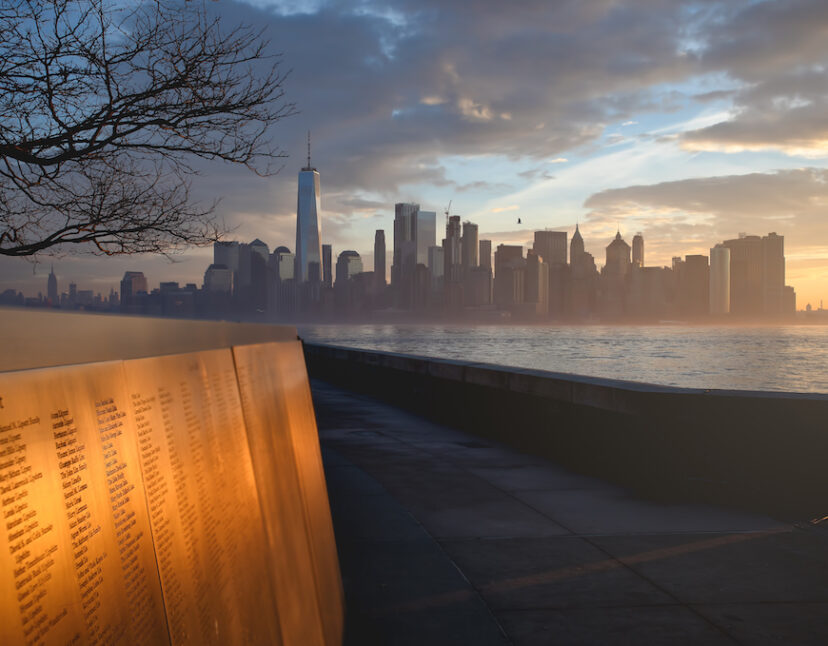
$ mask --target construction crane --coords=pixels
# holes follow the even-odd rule
[[[446,225],[448,225],[450,214],[450,210],[452,202],[452,200],[450,200],[450,201],[444,212],[445,213],[446,221]]]

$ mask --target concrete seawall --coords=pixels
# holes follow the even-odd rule
[[[575,470],[623,484],[648,497],[669,501],[696,501],[738,506],[791,519],[814,518],[828,515],[828,395],[687,389],[440,359],[305,343],[305,355],[310,376],[375,396],[451,426],[507,443],[525,452],[542,455]]]

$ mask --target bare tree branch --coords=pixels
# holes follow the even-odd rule
[[[182,4],[173,0],[4,0],[0,5],[0,255],[27,256],[68,244],[103,255],[148,252],[167,253],[191,244],[207,244],[223,233],[213,217],[214,205],[200,209],[190,201],[188,176],[196,159],[217,160],[240,164],[261,175],[274,173],[274,161],[286,155],[271,141],[269,127],[295,112],[293,104],[285,101],[280,56],[270,54],[262,32],[246,26],[226,27],[196,2]]]

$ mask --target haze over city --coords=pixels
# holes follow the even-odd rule
[[[218,213],[231,231],[227,239],[264,240],[272,249],[295,240],[296,172],[304,165],[306,130],[312,130],[314,164],[321,172],[321,238],[337,254],[348,248],[360,252],[366,272],[373,269],[373,231],[387,230],[389,268],[395,202],[414,202],[441,215],[450,200],[453,213],[475,222],[491,243],[531,246],[534,230],[573,230],[576,223],[601,265],[603,248],[619,228],[628,241],[640,230],[647,241],[647,265],[670,265],[673,255],[706,254],[717,241],[774,231],[785,237],[786,282],[797,290],[797,307],[816,306],[828,291],[828,227],[824,215],[828,197],[825,65],[828,59],[822,36],[828,19],[828,9],[823,2],[577,2],[474,3],[349,3],[231,2],[223,0],[208,7],[230,21],[261,25],[291,73],[283,88],[300,113],[278,123],[271,133],[287,154],[281,174],[263,179],[226,164],[205,163],[191,195],[204,204],[221,197]],[[200,283],[213,251],[206,247],[175,256],[174,266],[158,256],[54,258],[60,278],[107,294],[128,270],[144,271],[151,283],[163,280]],[[1,288],[16,287],[31,295],[43,290],[52,258],[44,255],[36,266],[26,260],[0,258]]]

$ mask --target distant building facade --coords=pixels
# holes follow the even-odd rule
[[[374,273],[375,287],[378,292],[384,290],[387,284],[386,277],[386,252],[385,231],[380,229],[375,231],[374,248]]]
[[[416,259],[416,264],[428,265],[428,249],[436,244],[436,212],[432,211],[423,211],[418,208],[416,216],[416,229],[415,234],[417,254]]]
[[[721,243],[710,249],[709,292],[709,311],[712,316],[723,316],[730,313],[731,259],[731,250]]]
[[[329,244],[322,244],[322,256],[323,278],[322,277],[323,286],[330,289],[333,284],[332,250],[332,246]]]
[[[490,240],[484,239],[479,241],[479,266],[487,269],[491,272],[493,267],[492,262],[492,241]]]
[[[53,265],[47,279],[47,296],[50,306],[55,307],[60,305],[57,277],[55,276]]]
[[[638,233],[633,237],[632,248],[632,265],[639,268],[644,267],[644,239],[642,233]]]
[[[142,301],[146,298],[148,291],[148,285],[147,280],[143,273],[138,271],[126,271],[120,283],[120,306],[122,312],[131,313],[141,313],[142,309]]]

